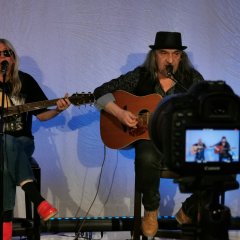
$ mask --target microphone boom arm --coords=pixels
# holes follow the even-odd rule
[[[167,76],[171,79],[178,85],[186,92],[189,90],[183,86],[179,81],[177,81],[172,72],[171,74]]]
[[[177,80],[174,75],[173,70],[173,65],[170,64],[166,66],[167,76],[168,77],[171,79],[177,84],[186,92],[189,91],[178,81]]]

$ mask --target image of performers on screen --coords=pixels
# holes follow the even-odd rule
[[[221,161],[226,160],[229,162],[232,162],[233,160],[232,154],[230,153],[231,149],[231,147],[225,136],[224,136],[220,139],[222,140],[213,146],[215,146],[214,148],[214,152],[218,154],[219,154],[219,162],[223,162]]]
[[[205,156],[204,154],[206,147],[205,143],[203,143],[202,139],[198,139],[198,142],[193,144],[192,147],[191,151],[193,155],[194,153],[195,157],[195,161],[198,162],[203,162],[205,160]]]

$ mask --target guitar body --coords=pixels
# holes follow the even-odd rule
[[[222,147],[224,146],[218,145],[216,147],[215,145],[214,152],[214,153],[218,154],[223,152],[224,148]]]
[[[100,127],[101,137],[105,145],[110,148],[115,149],[120,149],[128,147],[129,145],[138,140],[143,139],[149,140],[148,126],[149,120],[151,114],[156,108],[162,97],[157,94],[152,94],[144,96],[139,97],[124,91],[119,90],[113,93],[116,100],[116,104],[122,108],[131,112],[136,115],[139,115],[138,121],[139,123],[136,129],[128,127],[124,125],[116,118],[110,114],[104,111],[101,112],[100,121]]]
[[[200,145],[193,145],[191,148],[191,154],[194,155],[199,152],[203,151],[205,148],[204,146]]]
[[[194,155],[197,153],[198,149],[196,146],[192,146],[191,150],[191,154]]]

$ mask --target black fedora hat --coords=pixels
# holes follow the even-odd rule
[[[152,49],[174,49],[183,50],[187,48],[186,46],[182,46],[182,44],[181,33],[177,32],[168,32],[162,31],[156,33],[155,41],[154,45],[150,45],[148,46]]]

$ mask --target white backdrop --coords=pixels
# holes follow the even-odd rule
[[[156,31],[178,31],[182,33],[183,45],[189,46],[187,51],[195,67],[209,80],[224,80],[233,87],[236,93],[240,93],[240,59],[239,55],[240,45],[240,5],[238,0],[105,0],[40,0],[0,0],[0,8],[1,38],[6,38],[12,42],[16,48],[21,60],[21,69],[33,75],[50,99],[63,97],[66,92],[70,94],[77,92],[91,92],[102,83],[116,77],[142,63],[149,49],[148,45],[153,44]],[[36,150],[34,155],[42,168],[42,192],[45,197],[59,208],[59,217],[84,216],[92,202],[97,191],[97,187],[104,158],[104,147],[100,137],[99,120],[99,113],[93,106],[87,105],[79,107],[72,106],[62,114],[53,120],[43,123],[34,120],[33,130],[36,140]],[[106,158],[102,173],[98,195],[89,215],[98,216],[133,215],[134,171],[134,150],[120,151],[106,149]],[[161,205],[161,213],[170,215],[175,213],[187,195],[179,193],[178,188],[171,180],[162,180],[161,185],[162,200]],[[240,209],[239,190],[227,193],[227,205],[231,207],[232,215],[240,215]]]

